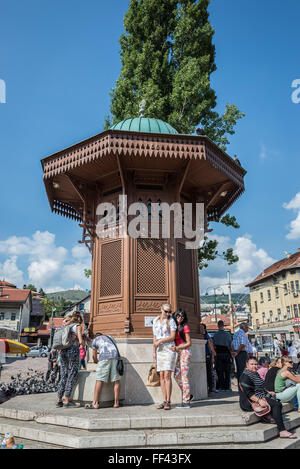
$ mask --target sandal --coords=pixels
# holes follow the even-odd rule
[[[99,407],[94,407],[93,403],[91,404],[87,404],[83,407],[86,409],[91,410],[96,410],[100,409],[100,405],[99,402],[97,402],[98,406]]]
[[[171,410],[171,405],[170,401],[167,401],[164,406],[164,410]]]
[[[166,402],[165,400],[163,403],[158,406],[157,405],[157,409],[164,409]]]
[[[279,435],[280,439],[281,438],[296,439],[297,437],[297,435],[295,434],[289,433],[288,435],[284,436]]]
[[[78,407],[74,402],[70,401],[69,403],[63,403],[63,406],[64,408],[69,407]]]
[[[56,404],[56,407],[59,408],[63,407],[63,402],[62,401],[58,401]]]

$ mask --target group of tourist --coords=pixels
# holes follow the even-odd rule
[[[214,377],[213,363],[215,368],[219,390],[231,391],[231,380],[232,362],[235,358],[241,410],[252,411],[258,407],[263,415],[263,420],[276,423],[281,438],[297,438],[294,434],[286,430],[282,416],[282,403],[292,401],[297,411],[300,398],[300,377],[295,374],[293,358],[289,356],[277,358],[272,364],[268,357],[261,357],[258,361],[247,335],[248,327],[247,323],[242,323],[239,329],[233,336],[225,330],[223,321],[218,321],[218,333],[211,338],[207,333],[205,325],[201,324],[201,332],[206,340],[206,359],[208,391],[216,391],[216,381]],[[190,391],[189,373],[191,358],[191,333],[185,311],[179,310],[173,314],[172,306],[166,303],[161,306],[161,314],[153,320],[153,359],[160,377],[160,384],[163,402],[156,409],[171,410],[172,382],[172,373],[182,393],[182,402],[177,408],[189,408],[193,397]],[[74,313],[65,319],[64,324],[71,326],[72,346],[60,351],[61,369],[61,378],[58,385],[58,396],[57,407],[70,407],[76,405],[69,399],[78,377],[80,354],[80,348],[85,347],[85,341],[90,343],[93,351],[92,358],[97,365],[94,397],[91,404],[86,405],[86,409],[98,409],[103,383],[112,382],[114,391],[114,408],[119,407],[120,383],[121,376],[118,369],[119,350],[115,341],[110,335],[98,334],[94,337],[89,331],[85,336],[83,322],[79,313]]]
[[[268,361],[261,361],[260,369],[256,358],[249,356],[246,361],[246,366],[239,379],[240,397],[240,406],[243,411],[255,411],[255,406],[259,406],[260,411],[266,414],[261,418],[268,423],[276,423],[280,437],[293,439],[298,437],[287,430],[286,431],[282,416],[282,403],[291,401],[296,397],[296,409],[298,409],[298,404],[300,396],[300,378],[291,372],[293,365],[292,357],[285,357],[279,358],[269,365]]]
[[[78,311],[66,317],[63,322],[63,326],[70,326],[71,345],[61,350],[59,354],[61,365],[61,376],[58,385],[58,400],[55,407],[73,407],[77,405],[70,399],[78,378],[78,373],[81,367],[86,368],[85,360],[86,352],[86,344],[91,344],[93,352],[92,356],[94,363],[98,364],[96,375],[96,383],[94,391],[94,398],[92,403],[86,406],[87,409],[98,409],[100,405],[99,400],[103,383],[110,381],[114,383],[114,407],[119,407],[120,380],[120,376],[117,369],[117,362],[118,352],[117,345],[112,337],[98,334],[94,337],[90,331],[84,332],[84,324],[81,316]]]
[[[192,397],[190,392],[189,373],[191,354],[191,336],[186,313],[182,310],[177,310],[173,316],[171,304],[164,304],[161,308],[161,314],[153,322],[153,358],[156,363],[157,371],[160,376],[160,384],[163,397],[163,401],[157,409],[171,410],[172,372],[182,392],[182,403],[177,407],[182,408],[189,408]],[[99,400],[102,389],[103,383],[112,382],[114,391],[114,408],[119,407],[120,381],[121,377],[117,368],[119,353],[116,342],[111,336],[98,333],[94,338],[89,330],[85,338],[82,318],[79,313],[75,313],[64,320],[64,325],[72,325],[71,332],[73,345],[60,351],[61,369],[61,378],[58,384],[58,396],[57,407],[70,407],[75,405],[70,398],[78,377],[80,347],[84,347],[84,339],[90,343],[93,351],[92,355],[93,361],[97,364],[95,389],[92,403],[87,405],[85,409],[98,409],[100,405]]]
[[[190,329],[187,323],[187,314],[182,310],[177,310],[172,318],[172,306],[164,303],[161,307],[161,312],[160,316],[156,317],[153,322],[153,359],[157,365],[157,371],[160,375],[160,382],[163,398],[163,402],[156,408],[167,410],[171,409],[172,378],[171,376],[174,371],[174,377],[182,393],[182,403],[176,408],[189,408],[192,397],[190,391],[189,374],[191,355],[191,342]]]

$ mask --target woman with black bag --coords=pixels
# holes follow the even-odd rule
[[[264,415],[263,420],[269,423],[275,422],[277,426],[280,438],[288,438],[293,439],[298,437],[294,434],[288,432],[285,428],[282,416],[282,405],[274,396],[275,393],[265,389],[265,383],[257,373],[258,363],[255,358],[249,358],[246,363],[246,367],[240,378],[239,384],[241,392],[240,393],[240,406],[242,410],[255,412],[256,405],[261,409],[269,408],[270,412]]]

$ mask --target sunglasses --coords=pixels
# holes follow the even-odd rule
[[[184,318],[184,315],[180,314],[179,314],[175,317],[180,318]]]
[[[171,314],[172,312],[172,310],[167,310],[169,311],[163,310],[166,314]]]

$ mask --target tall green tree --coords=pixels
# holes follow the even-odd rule
[[[215,47],[213,43],[214,30],[209,21],[208,8],[211,0],[130,0],[129,8],[124,17],[124,25],[125,31],[120,38],[122,70],[111,93],[111,116],[106,116],[105,129],[109,128],[111,124],[127,118],[138,116],[140,101],[146,100],[146,116],[159,118],[174,126],[179,133],[193,134],[197,127],[201,127],[201,131],[224,150],[229,143],[228,136],[234,134],[236,123],[245,115],[233,104],[227,104],[225,110],[221,115],[216,111],[217,97],[211,86],[211,74],[216,70],[215,57]],[[199,268],[207,267],[207,262],[221,255],[230,265],[238,260],[231,249],[219,254],[217,248],[218,242],[207,238],[199,252]],[[227,215],[219,221],[228,226],[239,227],[234,217]]]
[[[24,284],[23,289],[28,289],[34,292],[37,292],[37,288],[32,284],[27,284],[29,285],[25,285]]]
[[[181,133],[193,133],[199,125],[203,132],[224,150],[229,142],[227,135],[232,135],[237,122],[244,114],[233,104],[227,104],[224,113],[220,116],[215,110],[217,100],[216,93],[211,87],[210,76],[216,70],[215,57],[215,47],[213,43],[214,30],[209,21],[208,7],[211,0],[184,0],[180,2],[172,0],[130,0],[129,8],[124,18],[125,33],[120,37],[122,67],[121,73],[111,94],[111,118],[113,123],[138,115],[140,102],[145,98],[147,116],[159,118],[171,124]],[[106,118],[105,128],[110,127],[110,120]]]

